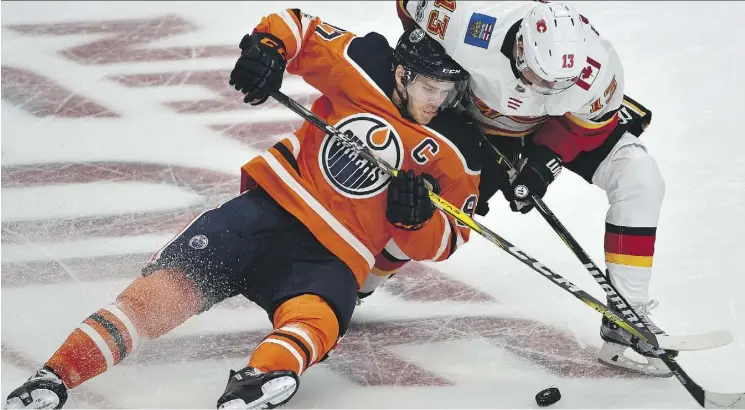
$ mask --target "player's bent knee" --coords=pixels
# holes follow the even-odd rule
[[[276,332],[284,332],[295,337],[308,350],[309,364],[317,363],[324,359],[331,350],[336,346],[340,331],[339,320],[335,311],[324,299],[317,295],[305,294],[290,299],[281,304],[274,312],[273,321]]]
[[[663,177],[656,162],[652,156],[646,153],[635,158],[627,165],[619,179],[619,188],[625,190],[634,197],[650,206],[661,206],[666,190],[666,185]]]
[[[203,305],[203,298],[194,283],[181,271],[163,269],[154,271],[151,275],[140,277],[131,283],[116,299],[116,304],[130,320],[141,337],[150,339],[159,337],[178,326],[187,319],[201,312]]]

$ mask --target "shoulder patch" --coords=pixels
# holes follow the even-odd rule
[[[494,17],[478,13],[473,13],[469,22],[463,43],[470,45],[486,49],[488,48],[497,19]]]

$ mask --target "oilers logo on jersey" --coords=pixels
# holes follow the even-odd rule
[[[372,197],[385,190],[390,177],[375,165],[361,157],[358,152],[342,143],[337,138],[326,136],[322,142],[319,157],[320,168],[327,181],[340,193],[348,198],[359,199]],[[365,145],[371,149],[375,156],[382,159],[397,169],[402,166],[404,150],[402,140],[394,128],[382,118],[368,113],[360,113],[343,118],[334,126],[348,136],[353,136],[360,144]]]

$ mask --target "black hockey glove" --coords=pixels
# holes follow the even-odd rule
[[[506,167],[490,157],[489,160],[483,163],[480,179],[478,201],[475,212],[477,215],[484,216],[489,212],[489,206],[488,202],[490,198],[500,190],[504,192],[511,191],[511,185],[508,173]]]
[[[545,147],[535,145],[526,153],[521,161],[522,165],[511,185],[511,189],[504,192],[506,198],[510,203],[510,208],[515,212],[527,213],[534,208],[534,204],[531,198],[534,196],[541,198],[545,195],[548,186],[558,175],[562,168],[562,163],[560,157],[553,151]]]
[[[286,50],[282,40],[268,33],[255,32],[249,35],[244,36],[239,46],[242,53],[230,75],[229,84],[245,95],[244,102],[256,105],[264,103],[269,98],[269,93],[280,89],[286,65]]]
[[[388,221],[399,229],[410,230],[417,230],[424,226],[434,215],[435,207],[429,198],[429,190],[439,194],[440,188],[435,178],[427,174],[415,175],[413,170],[400,170],[397,175],[391,179],[388,190],[386,217]]]

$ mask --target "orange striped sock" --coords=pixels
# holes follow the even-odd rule
[[[72,332],[61,346],[46,363],[65,383],[68,388],[72,388],[102,373],[117,364],[139,345],[139,338],[132,321],[114,304],[100,310],[87,318]]]
[[[335,345],[339,330],[337,318],[331,307],[321,298],[315,295],[301,295],[285,302],[274,312],[274,320],[275,330],[271,333],[257,346],[250,358],[249,365],[265,372],[276,370],[293,370],[299,375],[308,368],[322,359]]]

